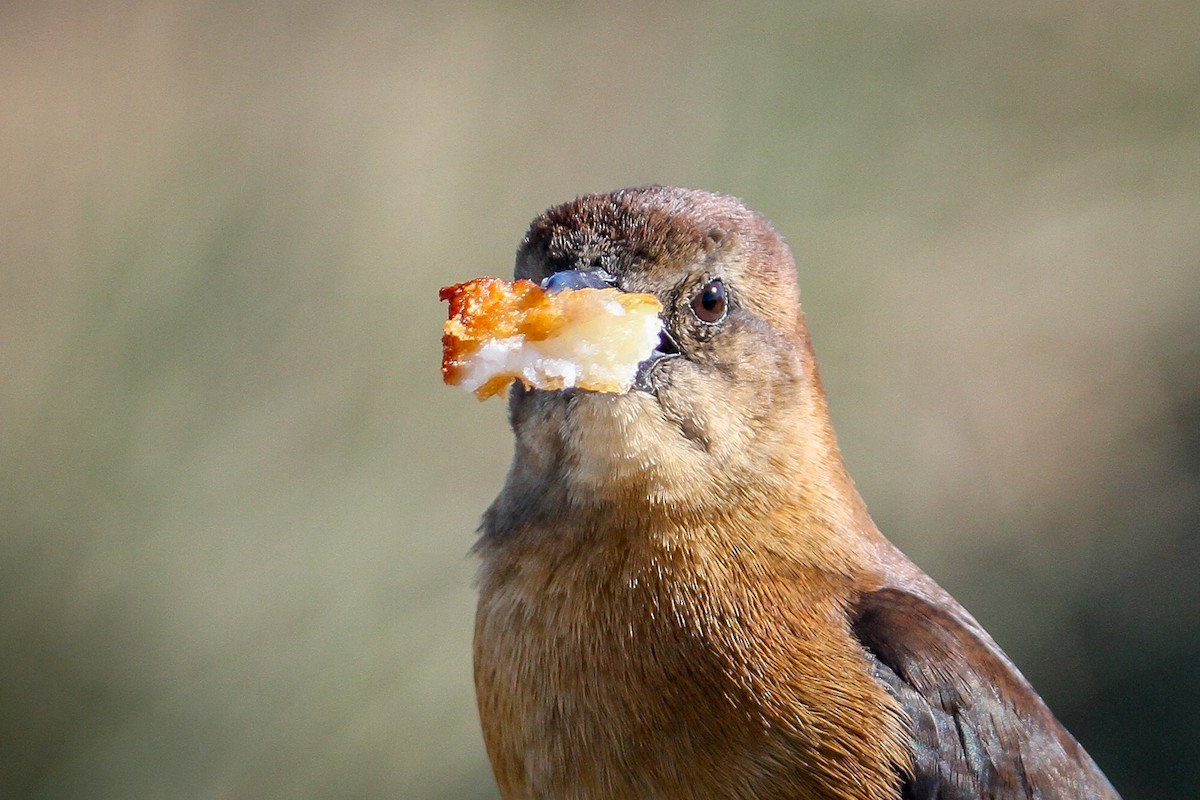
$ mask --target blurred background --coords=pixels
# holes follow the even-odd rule
[[[792,246],[844,453],[880,526],[981,619],[1128,798],[1192,798],[1200,776],[1200,334],[1200,4],[1184,1],[983,4],[946,2],[637,4],[151,3],[3,3],[0,16],[0,796],[18,798],[392,798],[478,800],[496,797],[476,726],[470,660],[474,527],[501,484],[511,452],[503,402],[482,403],[439,382],[440,286],[483,274],[510,274],[514,249],[533,215],[582,193],[658,181],[734,193],[770,217]]]

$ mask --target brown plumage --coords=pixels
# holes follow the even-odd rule
[[[768,223],[733,198],[679,188],[648,187],[577,199],[535,219],[517,254],[516,276],[538,281],[567,270],[597,271],[624,291],[654,292],[663,303],[667,337],[626,395],[511,390],[510,415],[517,445],[505,488],[486,514],[477,550],[482,559],[475,646],[478,701],[487,749],[504,799],[637,800],[980,798],[1116,798],[1104,776],[970,615],[880,535],[853,485],[839,454],[798,297],[792,255]]]

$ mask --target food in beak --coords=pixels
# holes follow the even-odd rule
[[[595,288],[565,289],[551,293],[529,280],[510,281],[485,277],[441,289],[439,297],[450,303],[448,321],[444,324],[442,374],[445,382],[474,392],[482,400],[501,392],[516,378],[528,388],[550,390],[575,388],[598,392],[625,393],[633,386],[640,363],[649,357],[660,343],[662,305],[654,295]]]

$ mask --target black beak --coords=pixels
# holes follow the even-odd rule
[[[569,269],[553,273],[541,282],[541,286],[546,292],[553,294],[563,290],[570,289],[595,288],[599,289],[616,288],[616,278],[601,268],[580,270]]]
[[[656,395],[660,378],[657,367],[664,362],[679,357],[681,353],[678,345],[668,331],[664,328],[661,333],[658,347],[652,352],[648,358],[639,364],[633,387]]]
[[[650,358],[659,358],[680,355],[680,350],[678,344],[664,326],[660,334],[660,343]]]

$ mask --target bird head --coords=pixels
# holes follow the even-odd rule
[[[549,289],[608,285],[623,291],[655,294],[663,306],[663,333],[658,348],[640,367],[634,389],[622,395],[574,391],[542,391],[513,386],[509,414],[518,441],[509,490],[518,490],[523,479],[540,493],[557,492],[552,505],[615,504],[703,507],[726,504],[770,489],[770,477],[795,474],[789,461],[814,448],[797,447],[796,436],[807,432],[815,445],[832,436],[799,302],[793,257],[770,223],[734,198],[695,190],[652,186],[582,197],[551,209],[534,220],[517,253],[515,275],[544,284]]]

